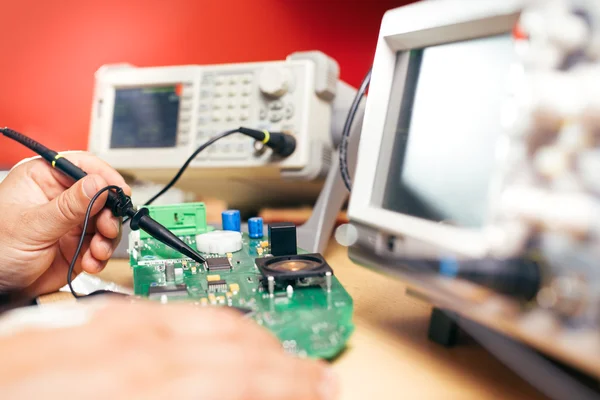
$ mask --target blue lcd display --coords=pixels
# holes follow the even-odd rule
[[[168,86],[159,86],[136,88],[125,88],[115,90],[115,96],[110,147],[114,149],[127,148],[153,148],[176,147],[178,119],[180,101],[178,84]]]

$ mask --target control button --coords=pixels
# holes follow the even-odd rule
[[[241,95],[244,96],[249,96],[251,94],[252,90],[252,86],[250,85],[244,85],[241,90]]]
[[[199,112],[205,112],[209,110],[210,108],[210,104],[206,103],[200,103],[199,106]]]
[[[259,77],[259,87],[262,93],[268,96],[275,97],[281,97],[288,91],[292,78],[291,74],[287,69],[278,67],[267,67],[262,70]]]
[[[228,96],[231,97],[232,97],[236,96],[237,92],[238,91],[234,88],[230,88],[228,92]]]
[[[253,76],[251,73],[245,73],[247,74],[243,74],[241,79],[242,83],[247,84],[252,82]]]
[[[206,85],[214,83],[215,79],[215,75],[213,74],[203,74],[202,78],[201,83]]]
[[[212,103],[212,109],[214,110],[218,110],[222,108],[223,106],[222,102],[218,101],[216,101]]]
[[[284,106],[282,101],[277,100],[275,101],[274,101],[269,104],[269,108],[272,110],[279,110],[283,109]]]
[[[259,119],[261,120],[265,120],[267,117],[267,110],[263,108],[261,108],[259,112]]]
[[[179,119],[180,123],[183,122],[189,122],[191,118],[191,114],[187,112],[183,113],[184,112],[180,113]]]
[[[236,107],[236,103],[235,100],[232,99],[227,102],[227,107],[228,109],[232,109]]]
[[[250,115],[248,111],[242,111],[240,114],[240,120],[245,121],[249,119]]]
[[[222,116],[220,112],[216,111],[212,113],[212,120],[216,122],[221,120]]]
[[[273,111],[270,115],[270,121],[272,122],[276,122],[280,121],[283,117],[283,113],[279,111]]]
[[[193,95],[193,91],[192,88],[186,88],[184,87],[182,91],[181,98],[188,100],[192,99]]]
[[[202,99],[206,99],[211,97],[212,94],[210,90],[201,90],[200,94],[200,98]]]
[[[192,106],[190,102],[182,102],[184,103],[180,104],[180,110],[183,111],[191,111],[192,107]]]
[[[234,75],[232,75],[230,76],[228,81],[230,85],[233,85],[237,83],[238,81],[238,76]]]
[[[224,84],[226,79],[225,76],[217,76],[215,80],[215,84],[219,86],[223,85]]]
[[[205,116],[199,116],[198,119],[198,125],[203,126],[201,125],[206,125],[208,122],[208,118]]]
[[[244,108],[248,108],[250,105],[250,99],[246,98],[245,98],[240,101],[240,107],[246,109]]]
[[[228,113],[226,116],[226,121],[230,122],[235,120],[235,116],[231,113]]]
[[[289,103],[290,104],[287,104],[284,110],[284,114],[286,119],[290,119],[293,117],[294,113],[294,109],[293,104]]]
[[[219,88],[215,90],[214,95],[216,97],[223,97],[225,94],[225,90],[223,88]]]
[[[178,131],[183,132],[188,132],[190,129],[190,125],[186,123],[180,123],[178,129]]]

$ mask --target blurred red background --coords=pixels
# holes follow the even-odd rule
[[[113,0],[98,1],[76,0],[0,0],[2,27],[0,35],[0,126],[8,126],[21,131],[57,150],[86,149],[94,73],[103,63],[127,62],[140,66],[223,63],[284,59],[291,52],[318,49],[333,57],[341,64],[341,78],[357,87],[372,61],[381,18],[385,11],[411,1],[399,0]],[[32,153],[17,144],[2,139],[0,143],[0,168],[7,168]]]

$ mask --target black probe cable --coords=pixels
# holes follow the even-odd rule
[[[221,139],[235,133],[239,132],[239,128],[229,130],[222,133],[213,137],[203,144],[196,149],[188,158],[175,175],[167,185],[162,189],[150,199],[144,203],[144,206],[150,205],[157,199],[165,193],[172,187],[174,186],[197,155],[209,146]]]
[[[96,193],[92,198],[87,208],[82,229],[82,233],[77,247],[70,263],[67,276],[67,280],[68,286],[72,294],[76,298],[82,297],[77,294],[74,290],[72,286],[72,281],[75,265],[80,254],[85,238],[87,229],[91,216],[91,212],[93,207],[95,203],[101,195],[105,192],[109,190],[115,190],[118,194],[122,194],[123,192],[122,188],[114,185],[110,185],[103,188]]]
[[[371,68],[363,79],[349,110],[343,129],[341,142],[339,148],[339,156],[340,172],[345,185],[348,191],[351,192],[352,182],[349,172],[347,157],[349,138],[353,122],[361,101],[365,94],[370,83],[372,68]]]
[[[272,149],[275,154],[282,157],[286,157],[292,154],[295,150],[296,142],[293,136],[289,134],[281,132],[271,132],[267,130],[258,130],[242,127],[229,130],[221,133],[211,138],[206,142],[200,146],[191,154],[172,179],[156,194],[142,205],[145,206],[150,205],[175,185],[198,154],[217,141],[223,138],[231,135],[235,133],[240,133],[250,137],[257,141],[261,142]],[[128,222],[129,218],[125,218],[123,223]]]

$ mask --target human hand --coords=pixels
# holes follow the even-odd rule
[[[129,196],[132,192],[121,176],[105,162],[86,152],[76,152],[63,155],[90,175],[72,184],[72,180],[53,168],[44,160],[37,158],[23,163],[15,167],[0,185],[0,214],[2,218],[2,229],[0,233],[0,293],[19,291],[30,297],[54,291],[65,285],[68,268],[80,238],[84,216],[91,198],[102,188],[110,184],[120,186]],[[80,256],[75,266],[75,274],[81,272],[96,273],[102,270],[120,240],[120,222],[108,209],[103,209],[107,197],[104,193],[96,202],[92,210],[93,217],[90,222]]]
[[[20,398],[71,398],[100,399],[113,398],[136,399],[271,400],[334,400],[338,390],[336,379],[321,362],[292,357],[284,353],[281,345],[268,331],[234,311],[223,308],[198,308],[189,304],[165,305],[143,301],[133,304],[122,301],[112,301],[93,311],[94,306],[83,301],[76,307],[87,307],[91,315],[89,322],[76,327],[47,330],[29,330],[0,339],[0,352],[4,360],[0,365],[0,391],[5,399]]]

